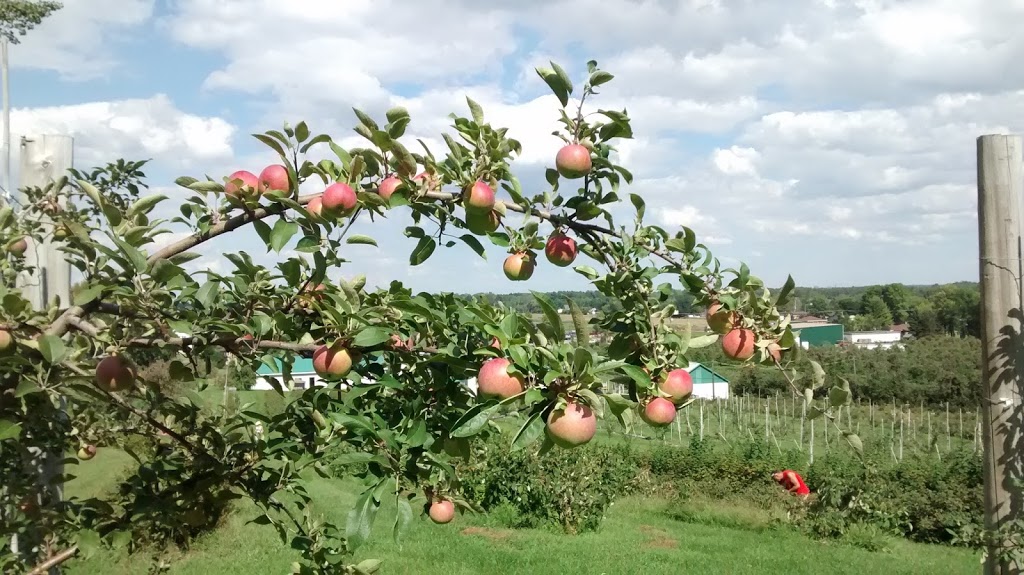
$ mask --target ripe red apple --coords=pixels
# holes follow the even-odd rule
[[[662,427],[671,424],[675,417],[676,413],[676,407],[672,402],[664,398],[658,397],[654,397],[649,401],[640,414],[642,420],[654,427]]]
[[[441,524],[447,524],[454,518],[455,512],[454,503],[450,500],[442,499],[433,502],[429,509],[429,516],[434,523]]]
[[[525,390],[525,383],[522,376],[509,374],[507,370],[511,363],[507,358],[493,358],[484,362],[479,371],[477,380],[478,388],[478,395],[482,397],[495,397],[499,399],[505,399],[517,395]]]
[[[592,163],[590,151],[584,146],[579,144],[564,145],[556,155],[556,169],[561,176],[570,179],[577,179],[585,176],[592,170]]]
[[[263,169],[258,178],[258,189],[259,193],[264,194],[270,191],[275,190],[289,192],[291,191],[290,178],[287,168],[279,164],[274,164]]]
[[[571,238],[561,232],[555,232],[549,238],[545,247],[545,254],[549,262],[560,267],[564,267],[572,264],[576,257],[578,252],[576,242]]]
[[[402,339],[400,335],[396,334],[392,334],[390,341],[391,349],[402,351],[411,351],[413,347],[412,338]]]
[[[13,347],[14,340],[13,336],[9,330],[3,329],[0,332],[0,353],[8,351],[12,349]]]
[[[97,449],[95,445],[89,444],[80,448],[77,454],[78,458],[84,461],[90,460],[96,455]]]
[[[9,253],[17,257],[22,257],[27,250],[28,246],[26,238],[19,238],[12,241],[7,245],[7,249]]]
[[[386,200],[389,200],[392,195],[401,184],[402,183],[400,179],[394,176],[389,176],[381,181],[378,188],[379,195]]]
[[[683,403],[693,393],[693,383],[691,374],[684,369],[676,369],[667,373],[665,377],[659,385],[659,390],[669,396],[670,401],[676,405]]]
[[[518,252],[508,256],[505,260],[503,266],[503,271],[507,278],[513,281],[527,281],[532,275],[535,268],[535,262],[533,258],[529,253],[523,252]]]
[[[721,334],[728,333],[739,321],[739,314],[734,311],[725,310],[721,304],[715,303],[709,307],[706,317],[708,325],[713,332]]]
[[[565,448],[570,448],[585,444],[594,437],[597,427],[597,420],[596,416],[590,407],[584,404],[573,401],[569,401],[563,409],[553,410],[547,418],[547,434],[556,445]]]
[[[343,377],[351,370],[354,362],[353,354],[344,346],[342,342],[335,342],[330,346],[322,345],[314,352],[313,359],[314,370],[319,376],[324,378]]]
[[[95,371],[96,385],[103,390],[113,392],[125,390],[132,386],[135,381],[135,372],[134,368],[128,360],[119,355],[111,355],[102,359],[98,364]]]
[[[767,345],[766,348],[769,358],[775,362],[780,362],[782,354],[782,349],[780,345],[776,342],[772,342]]]
[[[344,214],[355,208],[357,204],[357,197],[355,192],[347,183],[337,182],[327,187],[321,196],[322,208],[327,212]]]
[[[416,175],[413,179],[415,181],[426,181],[428,185],[428,189],[432,191],[440,190],[440,184],[438,176],[435,174],[430,174],[425,171]]]
[[[322,210],[323,208],[321,195],[313,198],[306,204],[305,208],[314,218],[318,218],[322,217]]]
[[[464,193],[464,205],[467,211],[474,211],[487,212],[492,210],[495,204],[495,195],[494,191],[487,183],[478,180],[471,186],[466,189]]]
[[[493,210],[488,211],[468,211],[466,214],[466,224],[470,232],[477,235],[484,235],[496,231],[500,223],[500,217],[498,213]]]
[[[721,344],[725,355],[733,359],[742,360],[746,360],[753,356],[755,349],[755,337],[752,330],[743,328],[738,328],[730,331],[722,337]]]
[[[225,194],[235,196],[250,195],[257,191],[259,187],[259,180],[255,174],[245,170],[240,170],[229,175],[224,187]],[[240,186],[236,180],[242,181]]]

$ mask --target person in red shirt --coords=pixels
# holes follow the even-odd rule
[[[787,469],[773,474],[773,479],[788,491],[802,497],[807,497],[811,492],[799,474],[792,470]]]

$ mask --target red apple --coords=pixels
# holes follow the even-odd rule
[[[433,502],[429,509],[429,515],[432,521],[438,524],[447,524],[454,518],[455,512],[454,503],[450,500],[442,499]]]
[[[579,144],[564,145],[556,155],[556,169],[560,175],[568,179],[577,179],[585,176],[592,170],[592,163],[590,151],[584,146]]]
[[[355,191],[347,183],[337,182],[327,187],[321,196],[322,206],[323,210],[335,214],[344,214],[354,209],[357,204],[357,197]]]
[[[722,337],[721,344],[725,355],[733,359],[740,360],[746,360],[753,356],[755,349],[755,337],[752,330],[743,328],[730,330],[726,335]]]
[[[670,401],[676,405],[683,403],[692,394],[693,388],[693,383],[691,374],[684,369],[676,369],[667,373],[665,377],[659,385],[659,390],[669,396]]]
[[[560,267],[564,267],[572,264],[576,257],[578,252],[576,242],[571,238],[560,232],[555,232],[549,238],[545,247],[545,254],[549,262]]]
[[[499,350],[501,349],[501,345],[500,341],[497,337],[493,337],[490,344],[490,347]]]
[[[478,235],[484,235],[496,231],[500,223],[500,215],[496,212],[492,210],[484,212],[468,211],[465,218],[467,227],[471,233]]]
[[[718,303],[714,303],[709,308],[706,317],[708,325],[714,333],[725,334],[729,332],[740,320],[739,314],[734,311],[725,310],[722,305]]]
[[[495,397],[499,399],[505,399],[517,395],[525,390],[525,383],[522,376],[509,374],[507,370],[511,363],[507,358],[493,358],[484,362],[479,371],[477,380],[478,388],[478,395],[482,397]]]
[[[597,425],[597,420],[596,416],[590,407],[584,404],[573,401],[569,401],[563,409],[553,410],[547,418],[547,434],[556,445],[565,448],[575,447],[589,442],[595,436]]]
[[[235,196],[251,195],[257,191],[259,187],[259,180],[255,174],[245,170],[240,170],[229,175],[225,184],[224,189],[225,194]]]
[[[12,241],[7,245],[7,249],[9,253],[17,257],[23,256],[26,251],[28,247],[27,240],[23,237]]]
[[[533,258],[529,253],[521,252],[517,252],[508,256],[504,262],[503,266],[503,270],[507,278],[513,281],[527,281],[532,275],[535,268],[535,263]]]
[[[354,362],[353,354],[340,342],[336,342],[329,346],[323,344],[314,352],[313,359],[314,370],[320,377],[327,378],[333,378],[342,377],[348,374],[352,367]]]
[[[96,384],[100,389],[113,392],[125,390],[132,386],[135,381],[135,372],[134,368],[128,360],[119,355],[111,355],[102,359],[97,365],[95,372],[95,380]]]
[[[95,455],[98,449],[93,445],[89,444],[81,447],[77,454],[78,458],[84,461],[91,460]]]
[[[394,176],[389,176],[381,181],[378,187],[378,193],[383,199],[388,200],[402,183],[400,179]]]
[[[263,169],[259,176],[258,183],[258,189],[259,193],[264,194],[273,190],[291,192],[290,176],[286,167],[279,164],[274,164]]]
[[[671,424],[675,417],[676,413],[676,407],[672,402],[664,398],[658,397],[653,397],[646,405],[643,409],[640,414],[641,419],[650,425],[656,427],[662,427]]]
[[[467,211],[474,211],[487,212],[492,210],[495,204],[495,195],[494,191],[487,183],[478,180],[471,186],[466,189],[464,193],[464,204]]]
[[[770,342],[766,347],[769,359],[773,362],[780,362],[782,354],[782,349],[780,345],[776,342]]]
[[[428,190],[435,191],[440,189],[440,184],[438,176],[435,174],[430,174],[425,171],[416,175],[413,179],[415,181],[425,181],[427,184]]]
[[[321,218],[323,209],[321,196],[318,196],[311,199],[306,205],[306,210],[315,218]]]

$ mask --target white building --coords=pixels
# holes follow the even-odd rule
[[[904,333],[898,331],[873,331],[849,332],[844,334],[844,341],[855,347],[863,349],[889,349],[895,347],[902,347],[901,342]]]

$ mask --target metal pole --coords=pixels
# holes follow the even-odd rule
[[[9,204],[11,200],[11,138],[10,115],[9,80],[8,51],[8,42],[5,38],[0,43],[0,66],[2,70],[3,127],[3,151],[4,155],[3,168],[3,201]]]

